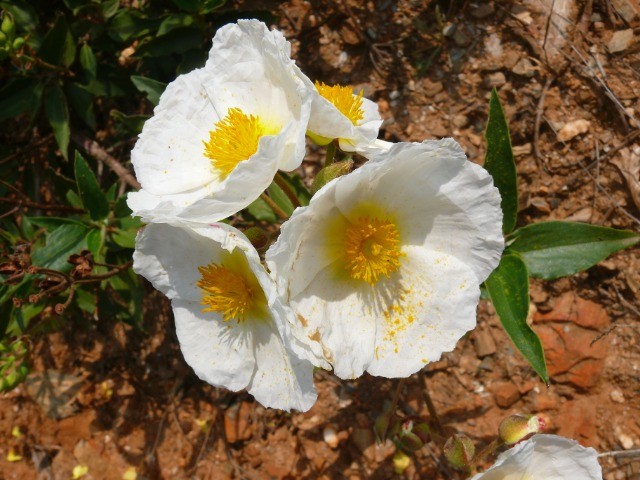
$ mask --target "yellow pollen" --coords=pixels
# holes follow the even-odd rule
[[[364,112],[362,108],[364,91],[362,90],[355,96],[351,88],[338,85],[330,86],[316,80],[315,86],[321,96],[330,102],[355,125],[358,125],[360,121],[364,118]]]
[[[206,305],[202,312],[213,311],[222,314],[224,322],[234,319],[239,323],[245,320],[246,314],[254,309],[256,305],[256,294],[245,275],[232,271],[221,265],[212,263],[198,269],[202,276],[201,280],[196,284],[203,292],[201,304]],[[259,294],[264,295],[260,290]]]
[[[344,238],[344,256],[346,272],[354,279],[363,280],[372,285],[376,283],[380,276],[388,276],[399,269],[400,265],[399,258],[403,255],[400,250],[400,236],[396,225],[388,219],[384,220],[363,216],[347,226]]]
[[[216,123],[213,130],[208,133],[210,137],[208,142],[203,141],[205,152],[205,156],[211,160],[212,165],[224,178],[230,174],[240,162],[248,159],[257,152],[260,138],[266,135],[274,134],[273,129],[269,129],[258,116],[244,114],[239,108],[231,108],[223,119]]]

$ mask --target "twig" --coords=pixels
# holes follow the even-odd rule
[[[140,189],[141,185],[135,178],[128,169],[121,164],[118,160],[113,157],[96,142],[76,132],[72,132],[71,137],[74,142],[79,145],[91,156],[104,163],[124,181],[133,188]]]
[[[422,370],[421,375],[423,379],[423,386],[422,391],[425,402],[431,418],[433,422],[435,428],[440,436],[444,436],[444,430],[437,414],[435,407],[428,391],[428,389],[426,373]]]
[[[289,216],[265,193],[263,192],[260,196],[268,205],[280,218],[285,220],[289,218]]]
[[[634,450],[614,451],[605,452],[598,454],[598,458],[609,457],[616,457],[614,458],[621,457],[640,457],[640,449],[632,449]]]

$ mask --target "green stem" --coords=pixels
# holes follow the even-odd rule
[[[325,159],[325,166],[329,165],[334,162],[336,152],[336,148],[335,141],[333,141],[326,145],[328,146],[327,147]]]
[[[299,200],[296,194],[282,174],[279,171],[274,178],[275,183],[280,187],[290,200],[294,207],[300,207],[301,205]]]

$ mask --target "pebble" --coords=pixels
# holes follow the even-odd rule
[[[333,449],[337,448],[339,444],[339,438],[335,428],[331,425],[328,426],[323,429],[323,438],[326,444]]]
[[[627,49],[633,42],[634,38],[634,34],[633,29],[628,29],[615,32],[609,41],[607,47],[610,53],[616,53],[621,52]]]
[[[610,397],[613,402],[619,403],[623,403],[625,402],[625,398],[623,394],[620,390],[616,389],[615,389],[610,392]]]
[[[506,83],[506,78],[503,72],[494,72],[485,77],[484,81],[487,87],[500,87]]]
[[[502,408],[508,408],[520,399],[520,393],[516,385],[511,382],[497,382],[492,385],[490,389],[492,392],[497,405]]]
[[[588,120],[583,119],[579,119],[567,123],[561,128],[557,135],[557,140],[561,142],[566,142],[572,139],[581,134],[583,134],[589,131],[591,124]]]
[[[482,358],[495,354],[497,350],[496,344],[489,330],[487,329],[482,329],[477,331],[477,333],[474,337],[474,346],[477,357]]]

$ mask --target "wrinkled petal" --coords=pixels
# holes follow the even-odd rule
[[[264,24],[255,20],[243,20],[218,29],[205,67],[178,77],[163,93],[151,119],[147,121],[132,153],[132,163],[143,189],[129,195],[128,203],[134,214],[147,222],[170,223],[181,220],[206,223],[226,218],[249,205],[268,187],[278,169],[291,170],[299,166],[305,154],[305,136],[311,105],[310,93],[293,71],[294,63],[289,57],[290,47],[280,32],[270,32]],[[275,133],[261,135],[256,152],[227,173],[218,170],[207,156],[205,146],[216,123],[225,118],[231,108],[239,108],[243,114],[256,116]]]
[[[134,256],[134,270],[145,277],[172,300],[178,338],[186,360],[200,378],[215,386],[222,386],[234,391],[245,388],[266,406],[288,410],[292,409],[309,410],[317,397],[313,385],[313,366],[310,360],[319,365],[324,365],[304,342],[293,336],[296,322],[292,311],[282,303],[275,284],[262,265],[258,253],[245,236],[233,227],[220,223],[209,225],[194,223],[177,222],[173,224],[150,224],[138,234]],[[226,253],[239,252],[264,293],[263,299],[266,315],[260,312],[260,318],[253,317],[252,309],[243,321],[232,320],[224,321],[219,311],[204,311],[202,292],[198,284],[202,277],[198,267],[222,263],[224,258],[231,258]]]
[[[602,480],[602,470],[598,462],[597,453],[593,448],[582,447],[578,442],[558,436],[557,435],[536,435],[501,454],[494,465],[485,472],[474,476],[471,480],[572,480],[576,479],[585,480]]]

